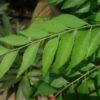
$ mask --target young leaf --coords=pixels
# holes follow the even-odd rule
[[[43,54],[42,61],[43,69],[42,67],[43,75],[43,76],[47,75],[49,69],[51,64],[52,64],[54,58],[58,45],[59,40],[58,37],[56,38],[54,38],[48,41],[45,46]]]
[[[0,65],[0,77],[1,79],[8,70],[9,70],[13,63],[17,55],[18,51],[14,51],[12,52],[11,52],[5,55]]]
[[[1,37],[0,36],[0,41],[14,46],[18,46],[23,45],[27,43],[28,43],[28,39],[22,36],[18,35],[7,35],[9,36]]]
[[[91,31],[87,32],[88,31],[80,31],[77,36],[75,42],[72,53],[71,62],[70,61],[69,69],[73,68],[78,64],[84,59],[86,58],[86,55],[90,41],[91,33]]]
[[[100,42],[100,29],[98,28],[97,30],[97,28],[93,30],[92,33],[91,43],[90,43],[87,53],[87,57],[90,56],[92,55],[90,54],[92,54],[96,51],[99,46]]]
[[[51,86],[56,88],[60,88],[64,86],[68,83],[63,77],[60,77],[52,81]]]
[[[74,39],[75,35],[70,33],[65,34],[67,35],[62,36],[61,40],[60,40],[57,52],[55,63],[55,68],[54,66],[53,71],[56,71],[64,65],[68,60],[71,53],[74,42]]]
[[[33,44],[28,47],[27,48],[24,53],[22,63],[17,76],[18,77],[27,70],[30,66],[31,65],[34,63],[37,53],[39,46],[40,43],[35,43]]]
[[[67,14],[62,14],[62,15],[55,17],[55,21],[56,20],[60,23],[61,23],[67,27],[75,28],[83,26],[89,24],[84,21],[80,19],[73,15]]]

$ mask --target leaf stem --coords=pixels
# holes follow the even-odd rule
[[[89,25],[88,23],[88,25],[80,27],[75,29],[75,28],[67,30],[65,30],[61,32],[53,34],[50,34],[50,35],[40,39],[35,40],[24,45],[17,48],[15,48],[11,50],[10,50],[4,54],[0,55],[1,56],[14,51],[22,49],[34,43],[40,42],[54,37],[65,34],[69,32],[73,32],[75,30],[79,30],[87,28],[95,27],[99,27],[100,25],[100,24]]]
[[[96,70],[100,68],[100,66],[97,66],[95,67],[81,76],[67,85],[55,94],[55,98],[56,97],[60,94],[66,89],[72,85],[74,84],[81,79],[85,77]]]

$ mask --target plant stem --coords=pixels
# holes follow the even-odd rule
[[[81,76],[67,85],[55,94],[55,98],[56,97],[60,94],[66,89],[72,85],[74,84],[81,79],[85,77],[96,70],[100,68],[100,66],[97,66],[95,67]]]
[[[65,30],[61,32],[53,34],[50,34],[50,35],[40,39],[35,40],[24,45],[17,48],[15,48],[11,50],[10,50],[4,54],[0,55],[1,56],[14,51],[22,49],[34,43],[40,42],[45,40],[48,39],[61,35],[65,34],[69,32],[72,32],[76,30],[79,30],[87,28],[95,27],[99,27],[100,25],[100,24],[89,25],[88,23],[88,25],[80,27],[75,29],[73,28],[74,29]]]

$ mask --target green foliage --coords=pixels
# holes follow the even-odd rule
[[[51,39],[50,41],[48,41],[44,49],[44,52],[43,52],[42,65],[43,65],[43,74],[44,76],[47,75],[48,72],[49,71],[49,69],[53,61],[57,48],[58,45],[58,42],[59,41],[58,38]],[[52,47],[52,48],[51,47]],[[50,49],[51,48],[51,49]]]
[[[52,19],[46,18],[44,21],[44,18],[38,18],[34,21],[32,21],[30,25],[24,29],[19,31],[19,35],[13,32],[9,22],[8,17],[4,14],[4,19],[0,19],[5,23],[4,26],[1,25],[2,32],[0,32],[0,89],[4,88],[9,89],[17,84],[17,91],[16,100],[22,100],[23,96],[27,100],[32,100],[38,96],[48,96],[52,94],[59,100],[74,100],[72,99],[81,100],[85,97],[89,99],[92,95],[96,97],[100,95],[100,62],[99,64],[100,58],[100,12],[97,12],[95,17],[93,20],[93,24],[88,23],[87,21],[77,17],[77,16],[70,14],[61,14],[58,16],[51,18]],[[62,5],[62,9],[70,9],[75,8],[75,12],[82,13],[90,11],[90,4],[92,0],[88,1],[84,0],[75,0],[75,2],[72,0],[50,0],[51,3],[55,3],[57,5],[61,3],[65,3]],[[4,93],[6,94],[8,90]]]
[[[87,48],[88,50],[90,40],[91,32],[91,30],[87,30],[89,31],[80,31],[77,36],[75,41],[73,49],[72,54],[71,60],[69,68],[73,68],[74,67],[78,64],[84,59],[86,58]],[[78,55],[77,56],[77,54],[78,54]]]
[[[15,51],[11,52],[5,55],[2,60],[0,64],[0,77],[1,79],[8,70],[9,70],[13,63],[17,55],[18,51]]]
[[[58,5],[59,6],[61,10],[66,10],[66,12],[75,14],[79,14],[80,15],[86,13],[90,14],[88,17],[91,15],[93,16],[95,14],[93,14],[96,8],[97,10],[100,5],[100,0],[94,0],[96,1],[92,0],[87,0],[89,1],[85,0],[74,0],[74,3],[73,0],[49,0],[47,1],[51,4]]]
[[[74,34],[68,33],[70,34],[66,34],[61,37],[61,39],[59,43],[59,47],[58,48],[56,57],[55,62],[54,70],[55,72],[66,63],[69,58],[71,54],[71,51],[74,43],[75,35],[74,37],[75,32],[72,33]]]
[[[23,55],[23,60],[21,66],[19,70],[19,72],[17,76],[18,77],[24,72],[28,69],[28,66],[29,68],[31,64],[32,65],[34,63],[36,56],[39,46],[39,43],[37,43],[30,45],[25,51],[25,53]]]
[[[56,79],[51,82],[51,86],[52,86],[56,88],[60,88],[64,86],[68,83],[63,77],[60,77]]]
[[[23,45],[27,43],[28,43],[28,39],[20,35],[8,35],[4,37],[0,37],[0,41],[7,44],[14,46],[18,46]]]

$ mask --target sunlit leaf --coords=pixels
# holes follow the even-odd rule
[[[35,43],[33,44],[28,47],[27,48],[24,53],[22,63],[17,76],[18,77],[27,70],[30,66],[31,65],[34,63],[37,53],[39,47],[39,43]]]
[[[77,36],[75,42],[72,53],[71,61],[69,67],[70,69],[73,68],[78,64],[84,59],[86,58],[86,55],[90,41],[91,34],[91,30],[89,31],[80,31]]]
[[[56,38],[54,38],[48,41],[45,46],[43,54],[42,61],[43,69],[42,67],[43,75],[43,76],[47,75],[48,72],[52,63],[57,49],[59,40],[58,37]]]
[[[23,45],[27,43],[28,43],[28,39],[22,36],[18,35],[7,35],[9,36],[1,37],[0,36],[0,41],[4,43],[6,43],[14,46],[18,46]]]
[[[64,65],[68,60],[71,54],[72,48],[73,47],[75,34],[67,33],[67,34],[62,36],[61,40],[60,40],[57,52],[55,63],[55,68],[54,66],[53,70],[56,71]]]
[[[11,52],[5,55],[0,65],[0,77],[1,79],[8,70],[9,70],[13,63],[17,55],[18,51],[14,51],[12,52]]]
[[[83,20],[81,20],[81,19],[76,17],[76,16],[68,14],[63,14],[61,15],[60,15],[56,17],[55,16],[55,20],[56,20],[60,21],[58,22],[61,23],[67,27],[75,28],[80,27],[88,24]]]
[[[92,37],[90,45],[87,52],[87,56],[89,56],[95,52],[99,46],[100,42],[100,29],[99,28],[97,29],[92,30]]]
[[[2,55],[8,52],[9,50],[9,49],[2,46],[0,46],[0,55]]]

